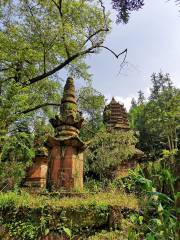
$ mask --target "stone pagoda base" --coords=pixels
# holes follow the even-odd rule
[[[26,175],[24,186],[27,187],[44,188],[46,187],[47,167],[48,169],[48,156],[46,155],[37,155],[34,160],[34,162],[33,164],[27,172],[27,177]]]
[[[48,170],[47,183],[47,187],[50,191],[53,190],[57,190],[62,189],[66,190],[77,189],[82,190],[83,186],[83,151],[84,143],[77,137],[70,137],[62,140],[54,137],[49,137],[46,143],[47,148],[48,146],[49,159]]]

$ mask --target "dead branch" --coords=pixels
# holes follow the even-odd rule
[[[125,57],[123,58],[126,58],[127,54],[127,48],[118,54],[117,54],[112,50],[109,48],[105,46],[100,46],[98,47],[103,48],[109,51],[118,59],[119,57],[120,56],[125,53]],[[124,61],[124,60],[123,59],[123,61]]]

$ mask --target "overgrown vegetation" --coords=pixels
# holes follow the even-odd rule
[[[119,228],[123,217],[126,219],[131,212],[138,211],[138,199],[132,195],[128,195],[124,193],[117,193],[116,198],[113,198],[114,193],[100,193],[95,195],[87,194],[82,198],[75,197],[59,199],[58,197],[38,196],[34,197],[25,192],[22,192],[18,194],[14,192],[10,192],[5,194],[0,194],[0,211],[2,216],[0,220],[3,227],[9,232],[10,236],[17,237],[20,239],[38,239],[38,236],[46,235],[50,232],[54,231],[58,233],[67,235],[73,239],[76,236],[82,237],[81,240],[93,234],[98,228],[102,229]],[[10,213],[11,218],[8,217]]]
[[[136,104],[133,99],[133,102],[132,106],[130,110],[129,117],[130,123],[132,128],[139,133],[139,140],[138,147],[147,153],[151,155],[152,158],[157,159],[162,155],[163,148],[172,151],[175,149],[179,148],[179,143],[180,127],[180,90],[174,87],[171,79],[170,78],[169,74],[164,74],[160,73],[158,74],[153,74],[151,77],[152,84],[152,88],[150,88],[150,94],[149,99],[146,100],[143,96],[143,94],[140,90],[139,98]]]
[[[169,74],[153,73],[151,77],[152,86],[150,90],[150,95],[147,100],[140,90],[138,100],[133,99],[129,115],[130,131],[124,132],[108,132],[103,121],[103,112],[105,105],[105,97],[99,92],[92,88],[90,72],[85,60],[88,55],[97,53],[102,49],[106,49],[117,58],[123,54],[127,54],[127,48],[118,55],[108,47],[103,45],[107,34],[111,28],[111,20],[103,0],[84,1],[78,0],[51,1],[45,0],[2,0],[0,4],[0,131],[0,239],[7,240],[37,240],[41,237],[51,236],[55,239],[60,236],[66,239],[113,240],[178,240],[180,236],[180,149],[180,89],[174,86]],[[68,198],[64,192],[49,193],[43,192],[30,194],[22,189],[22,184],[25,177],[27,168],[31,166],[35,155],[40,151],[44,150],[44,143],[48,135],[53,135],[53,130],[48,121],[52,117],[59,111],[63,80],[60,76],[61,71],[65,71],[74,77],[86,80],[86,86],[79,89],[77,93],[78,107],[85,119],[85,124],[79,136],[88,143],[84,173],[84,192],[71,192]],[[117,14],[117,23],[127,23],[131,12],[143,8],[144,0],[112,0],[112,6]],[[115,177],[114,171],[134,156],[137,148],[143,150],[145,155],[135,169],[130,169],[128,177]]]
[[[122,132],[119,133],[117,132],[108,133],[105,129],[101,131],[100,131],[96,134],[94,138],[91,139],[91,143],[89,148],[87,152],[86,151],[85,174],[88,176],[93,176],[97,179],[102,180],[106,178],[111,178],[112,173],[122,162],[127,161],[134,156],[136,150],[135,149],[135,145],[137,141],[137,140],[134,135],[134,131]]]

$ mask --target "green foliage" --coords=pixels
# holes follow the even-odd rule
[[[123,161],[127,160],[131,157],[132,157],[135,152],[135,145],[137,140],[136,139],[133,132],[132,131],[124,132],[116,132],[110,133],[105,130],[104,131],[98,132],[95,136],[91,141],[91,143],[86,154],[86,160],[85,165],[86,163],[86,169],[85,169],[87,173],[91,173],[100,178],[108,176],[108,172],[111,171],[121,164]]]
[[[131,109],[129,114],[130,124],[133,129],[139,133],[139,140],[138,147],[147,153],[152,155],[153,157],[158,158],[162,152],[163,149],[167,149],[171,151],[179,147],[179,128],[180,122],[179,118],[180,106],[180,90],[173,87],[173,86],[168,74],[164,75],[161,73],[157,74],[153,74],[151,79],[153,84],[149,101],[140,103],[132,108]]]
[[[84,184],[84,187],[85,191],[92,193],[90,192],[96,193],[100,192],[104,190],[103,182],[101,182],[91,178],[86,178],[86,180]]]
[[[85,118],[86,122],[84,127],[82,129],[80,135],[81,136],[83,140],[88,141],[94,136],[94,134],[104,127],[103,120],[103,112],[105,105],[105,99],[103,95],[94,89],[90,86],[86,87],[84,87],[79,90],[78,96],[79,108]]]
[[[16,162],[1,162],[0,165],[0,191],[6,191],[10,189],[15,189],[21,185],[22,179],[24,179],[24,178],[26,174],[26,166],[24,163]]]
[[[87,37],[93,33],[98,32],[91,40],[95,46],[98,42],[103,42],[106,32],[102,31],[96,32],[100,29],[104,29],[104,18],[100,4],[97,0],[90,3],[87,1],[63,1],[61,6],[58,1],[11,1],[11,3],[4,6],[2,4],[2,19],[1,17],[2,30],[0,36],[2,53],[0,57],[2,61],[2,68],[9,68],[5,73],[5,77],[15,77],[16,80],[25,82],[32,78],[43,74],[53,69],[70,57],[82,52],[86,49],[86,43]],[[77,61],[75,57],[69,62],[72,64],[65,64],[69,72],[79,77],[89,78],[89,74],[87,72],[87,66],[84,61],[84,55],[80,53]]]
[[[175,177],[174,173],[176,166],[176,161],[177,151],[171,152],[164,150],[163,153],[163,157],[158,160],[159,161],[152,162],[145,164],[143,171],[146,177],[152,181],[154,186],[156,186],[156,189],[160,192],[167,194],[172,197],[173,197],[175,193],[174,190],[174,184],[176,180],[176,175]]]
[[[33,145],[33,139],[31,135],[24,132],[20,132],[13,135],[8,136],[3,147],[1,155],[1,161],[3,162],[7,161],[16,162],[23,162],[27,164],[28,167],[28,162],[31,161],[34,156]]]
[[[0,189],[8,188],[6,190],[10,188],[10,189],[16,186],[19,186],[26,173],[26,168],[30,166],[32,163],[32,158],[34,157],[33,140],[31,134],[23,132],[18,132],[11,135],[5,137],[0,157]]]
[[[16,192],[9,192],[7,193],[0,193],[0,217],[0,221],[1,225],[6,227],[6,231],[10,233],[11,236],[15,236],[19,239],[39,239],[40,236],[44,236],[50,233],[55,232],[61,236],[65,236],[69,239],[73,239],[78,236],[82,236],[82,239],[86,239],[90,234],[94,234],[95,229],[103,227],[109,229],[109,217],[114,218],[113,212],[117,209],[124,209],[124,215],[130,211],[136,211],[138,208],[138,204],[137,200],[133,195],[129,195],[119,192],[116,194],[116,198],[114,198],[114,194],[110,193],[89,194],[84,198],[72,197],[74,198],[63,198],[43,196],[32,196],[24,192],[14,193]],[[122,216],[121,211],[117,212],[119,221],[121,221]],[[9,214],[11,214],[11,218],[9,218]]]
[[[130,172],[130,176],[129,180],[131,183],[131,185],[139,185],[139,190],[138,194],[141,194],[141,199],[143,194],[145,200],[141,202],[141,210],[138,214],[134,214],[130,216],[131,220],[135,225],[129,233],[129,239],[138,239],[142,238],[147,240],[152,239],[156,240],[157,239],[178,239],[176,233],[176,227],[177,219],[174,210],[174,195],[171,199],[168,195],[156,191],[156,182],[153,175],[151,180],[145,178],[141,169],[138,169]],[[165,183],[172,186],[172,181],[170,184],[167,178]],[[161,176],[161,172],[157,173]]]
[[[127,237],[125,233],[119,230],[111,231],[110,232],[105,230],[103,230],[99,233],[98,231],[95,235],[89,237],[88,240],[117,240],[115,239],[122,240],[127,240]]]
[[[34,121],[33,125],[34,125],[33,133],[34,137],[34,147],[35,153],[46,152],[47,152],[47,150],[44,145],[45,141],[46,141],[48,136],[51,135],[51,137],[54,133],[54,131],[51,124],[49,122],[48,124],[45,117],[43,118],[35,118]]]
[[[19,237],[19,239],[24,240],[31,240],[38,239],[38,232],[39,228],[38,225],[33,224],[29,221],[25,222],[21,221],[16,221],[9,224],[5,224],[6,228],[8,228],[8,231],[11,237]]]

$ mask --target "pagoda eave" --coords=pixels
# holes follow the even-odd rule
[[[58,146],[71,146],[77,148],[78,148],[79,151],[84,151],[87,147],[87,145],[77,136],[61,136],[58,138],[50,136],[49,136],[45,144],[48,148],[50,148],[55,145]]]

